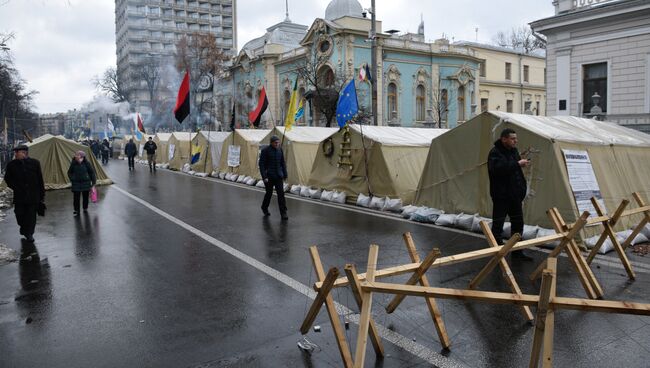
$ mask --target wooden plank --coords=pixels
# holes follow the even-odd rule
[[[647,211],[650,211],[650,205],[646,206],[644,206],[633,209],[628,210],[624,212],[623,213],[621,217],[625,217],[630,216],[637,214],[643,213]]]
[[[635,227],[633,231],[627,239],[621,245],[624,250],[629,247],[634,239],[641,231],[647,223],[650,223],[650,211],[644,211],[644,217],[639,224]],[[638,192],[632,194],[635,199],[637,203],[641,208],[646,207],[644,201],[641,197]]]
[[[544,368],[552,368],[553,364],[554,324],[555,318],[554,320],[555,312],[552,304],[547,310],[546,319],[545,321],[543,349],[542,358],[542,363]],[[557,259],[553,258],[549,258],[547,262],[547,268],[554,275],[551,283],[550,298],[551,299],[555,298],[557,286]]]
[[[512,292],[521,296],[522,292],[508,264],[505,259],[501,258],[499,261],[499,265],[502,271],[502,275],[508,284]],[[494,237],[487,223],[481,220],[480,225],[482,230],[487,239],[488,243],[491,247],[497,247],[496,239]],[[534,318],[529,306],[521,306],[520,309],[524,317],[530,322],[532,322]]]
[[[444,349],[449,349],[451,345],[444,322],[436,302],[434,298],[425,298],[426,303],[438,335],[440,342]],[[403,234],[403,239],[407,248],[411,261],[416,263],[420,262],[420,258],[410,233],[408,232]],[[427,287],[430,286],[428,279],[424,274],[419,281],[420,285]]]
[[[451,265],[468,261],[489,257],[499,252],[502,246],[492,248],[486,248],[450,256],[442,257],[436,259],[430,268],[434,268]],[[375,278],[382,278],[410,273],[419,267],[420,262],[390,267],[375,271]],[[511,251],[525,249],[551,241],[559,240],[565,238],[568,232],[557,234],[519,242],[511,249]],[[349,282],[346,277],[339,277],[334,284],[334,288],[347,286]],[[314,282],[314,290],[319,290],[322,285],[321,281]],[[366,274],[361,272],[358,276],[360,281],[365,280]]]
[[[324,281],[323,286],[319,291],[310,308],[301,326],[300,331],[303,335],[307,334],[318,314],[322,306],[330,292],[332,288],[334,282],[338,276],[339,273],[337,268],[331,267],[326,276]]]
[[[500,262],[508,253],[511,249],[520,239],[520,234],[514,234],[499,251],[498,253],[493,256],[479,273],[470,281],[469,286],[470,289],[475,289],[484,279]],[[488,242],[491,247],[497,246],[495,242],[494,246],[489,240]],[[482,228],[485,225],[481,224]],[[485,234],[485,229],[483,229],[483,230]]]
[[[439,249],[435,248],[425,257],[425,260],[421,262],[420,267],[418,267],[407,281],[405,285],[413,285],[419,282],[421,278],[426,272],[440,254]],[[405,295],[396,295],[390,303],[386,306],[386,312],[390,314],[395,311],[395,310],[403,300],[405,297]]]
[[[621,211],[621,206],[618,207],[617,212],[613,217],[610,223],[604,222],[603,224],[604,230],[607,234],[611,241],[614,249],[617,252],[618,256],[626,271],[630,280],[635,280],[635,274],[633,270],[630,262],[626,255],[624,250],[619,242],[613,229],[611,224],[615,224],[620,216]],[[592,197],[591,200],[598,214],[601,215],[604,213],[604,209],[602,207],[594,197]],[[629,203],[629,201],[625,200],[621,204],[621,205]]]
[[[614,226],[620,218],[623,211],[629,202],[628,200],[623,200],[619,205],[613,216],[609,220],[605,220],[601,221],[601,225],[605,227],[608,223],[609,225]],[[604,243],[608,236],[606,232],[603,232],[599,238],[595,245],[591,250],[586,260],[587,264],[591,264],[597,253]],[[594,197],[591,198],[592,203],[596,202],[597,204],[597,199]],[[598,214],[604,214],[602,210],[599,212],[596,208]],[[605,218],[608,216],[600,216]],[[600,206],[596,207],[600,209]]]
[[[372,290],[360,289],[362,300],[359,328],[354,359],[354,368],[363,368],[364,366],[369,327],[371,317],[372,301]],[[378,250],[378,246],[373,244],[370,247],[368,259],[366,276],[367,282],[372,284],[374,281],[374,274],[377,267]]]
[[[539,359],[542,349],[544,340],[547,314],[550,305],[551,293],[551,289],[554,276],[553,272],[548,269],[544,269],[542,278],[542,282],[540,291],[535,324],[535,328],[533,342],[530,359],[529,368],[534,368],[538,367]],[[554,258],[548,258],[554,260]]]
[[[362,305],[362,300],[356,268],[353,264],[347,264],[345,267],[345,272],[347,276],[350,281],[350,285],[357,304],[360,310]],[[377,330],[373,319],[371,317],[369,326],[369,330],[371,342],[375,351],[375,354],[379,357],[384,357],[384,349],[382,344],[381,339]]]
[[[559,309],[576,310],[588,312],[611,313],[635,315],[646,316],[650,316],[650,304],[646,303],[640,303],[624,301],[595,300],[561,297],[556,297],[552,300],[552,304],[555,309]]]
[[[333,299],[330,293],[328,293],[325,303],[326,307],[331,323],[336,340],[343,362],[345,368],[353,368],[353,361],[351,353],[345,337],[344,329],[341,325],[338,313],[335,307]],[[316,246],[313,246],[309,249],[313,267],[316,273],[316,276],[319,281],[324,281],[325,275],[321,260]]]

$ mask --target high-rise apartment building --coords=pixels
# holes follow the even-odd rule
[[[157,60],[172,66],[176,42],[184,35],[195,33],[212,33],[216,38],[217,46],[232,54],[236,48],[236,0],[116,0],[116,36],[117,74],[128,86],[130,102],[141,112],[146,112],[149,104],[149,95],[146,81],[135,77],[136,71],[142,64]]]

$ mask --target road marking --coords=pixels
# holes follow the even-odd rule
[[[283,273],[255,259],[198,229],[169,214],[114,184],[110,188],[116,190],[154,212],[206,241],[247,264],[268,275],[288,286],[311,299],[315,299],[317,293],[308,286],[303,284]],[[466,366],[452,359],[435,352],[379,324],[376,324],[382,338],[407,351],[419,358],[438,367],[464,367]],[[335,302],[337,311],[342,316],[347,316],[350,321],[358,325],[359,315],[338,302]]]

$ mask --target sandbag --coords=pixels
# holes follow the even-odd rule
[[[300,191],[301,187],[300,185],[292,185],[290,188],[290,192],[291,194],[300,195]]]
[[[439,215],[435,222],[435,224],[441,226],[452,227],[454,226],[457,215],[455,214],[442,214],[440,215]]]
[[[511,223],[509,222],[505,222],[503,227],[502,236],[503,239],[508,239],[512,236],[511,231]]]
[[[236,174],[232,174],[230,180],[234,182],[236,182],[238,179],[240,175]]]
[[[188,173],[190,170],[190,165],[187,163],[185,163],[182,167],[181,171],[185,173]]]
[[[369,196],[364,195],[363,193],[359,193],[356,204],[358,206],[369,208],[370,206],[371,197]]]
[[[309,197],[313,199],[320,199],[321,193],[322,195],[322,190],[320,189],[310,189],[309,193],[310,193]]]
[[[486,222],[489,228],[491,228],[492,220],[493,219],[479,216],[475,216],[473,220],[472,227],[471,231],[475,233],[483,233],[483,232],[480,226],[480,222],[482,221]]]
[[[408,205],[404,207],[402,207],[401,214],[403,218],[410,218],[413,213],[420,207],[412,205]]]
[[[424,206],[419,208],[411,215],[410,219],[417,222],[428,223],[435,223],[441,214],[442,214],[440,210]]]
[[[385,204],[382,210],[385,211],[400,213],[402,209],[402,200],[399,198],[395,199],[391,199],[387,197],[386,198]]]
[[[386,199],[381,197],[372,197],[371,201],[370,202],[370,208],[375,209],[382,210],[385,204]]]
[[[325,201],[332,201],[332,197],[334,193],[335,192],[331,191],[323,190],[321,194],[320,200]]]
[[[202,172],[195,172],[193,175],[195,176],[204,178],[208,176],[208,173]]]
[[[225,180],[231,181],[232,179],[233,174],[231,173],[226,173],[224,177]]]
[[[289,191],[290,188],[288,187],[290,187],[288,183],[283,183],[283,192],[285,192],[285,193]]]
[[[649,240],[641,231],[632,241],[630,245],[634,245],[648,242]],[[616,234],[618,239],[620,243],[622,243],[632,234],[633,230],[629,229],[631,230],[626,230],[619,232]]]
[[[647,237],[646,238],[650,239],[650,224],[646,224],[642,229],[640,233]]]
[[[301,186],[300,192],[300,196],[303,197],[310,197],[310,192],[311,188],[307,186]]]
[[[255,186],[257,187],[264,188],[265,188],[265,184],[263,180],[259,180]]]
[[[455,219],[454,220],[454,227],[464,230],[469,231],[471,231],[475,216],[476,217],[478,217],[478,214],[472,215],[466,214],[460,213],[462,214],[457,215]]]
[[[248,185],[252,186],[256,184],[257,180],[251,177],[245,182]]]
[[[196,172],[192,170],[190,170],[186,172],[188,175],[192,175],[192,176],[196,174]]]
[[[536,238],[544,237],[546,236],[555,235],[556,231],[552,229],[548,229],[539,227],[538,229]],[[559,245],[561,241],[558,240],[543,244],[542,243],[541,247],[553,249]]]
[[[225,172],[221,172],[220,174],[219,172],[219,178],[222,179],[226,179],[226,178],[229,173]]]
[[[336,203],[345,204],[346,200],[346,193],[344,192],[340,192],[334,191],[332,198],[332,202]]]
[[[539,229],[539,226],[524,225],[523,234],[521,234],[521,239],[523,240],[527,240],[534,239],[537,237],[537,233]]]

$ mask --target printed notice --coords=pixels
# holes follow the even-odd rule
[[[595,196],[602,208],[606,211],[598,183],[587,151],[563,150],[565,160],[570,183],[579,212],[588,211],[591,217],[595,217],[598,215],[594,207],[591,202],[591,198]]]
[[[173,144],[169,144],[168,149],[168,156],[170,162],[173,159],[175,151],[175,145]]]
[[[230,167],[235,167],[240,166],[240,151],[241,147],[239,146],[233,145],[229,145],[228,148],[228,155],[227,160],[229,168]]]

